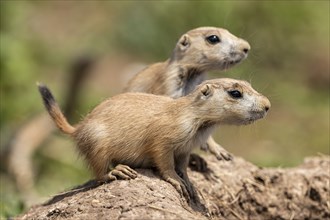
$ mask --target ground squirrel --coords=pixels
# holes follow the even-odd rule
[[[270,107],[270,103],[268,99],[254,90],[248,82],[231,79],[216,79],[204,81],[193,92],[185,96],[175,99],[169,97],[143,93],[125,93],[117,95],[104,101],[94,108],[80,123],[75,126],[70,125],[61,111],[49,89],[43,85],[39,84],[39,90],[42,96],[45,107],[59,129],[65,133],[70,135],[77,141],[77,147],[98,179],[102,181],[115,178],[128,179],[134,178],[138,175],[132,168],[156,168],[163,179],[167,181],[175,187],[178,192],[188,200],[198,198],[196,192],[187,175],[187,167],[190,154],[193,146],[204,144],[215,126],[221,124],[229,124],[238,125],[249,124],[264,117]],[[113,170],[108,169],[115,166]]]
[[[240,62],[246,58],[251,47],[248,42],[235,36],[225,29],[213,27],[201,27],[189,31],[183,35],[178,41],[170,59],[162,62],[151,65],[144,69],[132,78],[124,90],[126,92],[139,92],[150,93],[158,95],[164,95],[176,98],[187,95],[199,84],[205,79],[205,71],[216,70],[222,70],[227,69]],[[207,149],[219,159],[223,158],[227,160],[231,159],[231,155],[224,149],[210,136],[206,144],[200,147],[205,150]]]

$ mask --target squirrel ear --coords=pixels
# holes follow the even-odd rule
[[[212,93],[212,89],[210,85],[209,84],[205,84],[205,86],[204,84],[200,90],[203,96],[203,97],[207,97],[211,95]]]
[[[187,34],[185,34],[179,39],[178,43],[178,47],[179,45],[180,50],[184,51],[185,49],[186,51],[187,47],[188,49],[191,43],[190,38]]]

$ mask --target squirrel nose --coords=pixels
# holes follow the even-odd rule
[[[268,106],[265,106],[265,111],[268,112],[269,108]]]
[[[242,39],[240,49],[241,47],[241,49],[246,55],[250,50],[251,48],[248,42]]]
[[[271,106],[271,104],[268,98],[264,97],[263,103],[265,112],[268,112]]]

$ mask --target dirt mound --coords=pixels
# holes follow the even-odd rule
[[[43,205],[35,206],[18,218],[25,219],[160,219],[254,219],[330,219],[330,157],[326,156],[322,157],[307,158],[302,165],[294,168],[282,169],[263,169],[236,157],[231,161],[218,161],[211,156],[206,156],[209,172],[201,173],[189,170],[189,175],[194,185],[200,192],[202,199],[209,210],[209,216],[205,216],[186,207],[176,190],[168,183],[160,179],[156,172],[149,170],[138,170],[139,174],[138,179],[126,181],[116,181],[99,186],[93,180],[70,191],[57,195]]]

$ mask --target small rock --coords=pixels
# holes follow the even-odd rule
[[[94,199],[94,201],[93,199],[91,203],[92,207],[98,207],[100,202],[99,201],[99,200]]]

